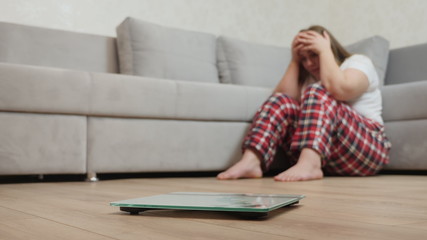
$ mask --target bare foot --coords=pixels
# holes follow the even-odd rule
[[[296,165],[295,165],[283,172],[273,178],[277,181],[291,182],[292,181],[303,181],[319,179],[323,178],[323,173],[321,169],[321,159],[319,154],[315,151],[308,148],[303,149]]]
[[[260,178],[263,174],[260,161],[257,155],[252,151],[248,149],[244,153],[241,160],[225,171],[217,175],[217,179],[222,180],[229,180],[243,178]]]

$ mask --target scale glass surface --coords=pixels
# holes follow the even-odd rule
[[[195,192],[175,192],[166,194],[145,197],[113,202],[110,203],[111,206],[116,206],[120,207],[120,210],[134,214],[149,210],[159,210],[163,209],[176,210],[188,210],[211,211],[221,211],[241,213],[247,213],[248,216],[260,217],[267,216],[269,212],[282,207],[292,205],[297,203],[305,197],[302,195],[278,194],[251,194],[229,193],[217,193]]]

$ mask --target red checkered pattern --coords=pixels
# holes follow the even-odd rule
[[[254,150],[263,158],[265,171],[271,165],[278,147],[282,147],[290,158],[286,159],[295,165],[302,148],[312,148],[322,156],[322,168],[325,174],[336,175],[367,176],[376,174],[388,161],[388,153],[391,145],[384,133],[384,129],[382,125],[359,114],[347,104],[336,100],[319,84],[313,84],[306,89],[301,103],[300,103],[284,94],[278,93],[271,96],[261,107],[256,114],[251,128],[243,143],[243,149],[249,148]]]

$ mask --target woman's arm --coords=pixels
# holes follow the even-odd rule
[[[301,88],[298,83],[299,71],[299,60],[300,62],[298,51],[304,46],[297,38],[298,34],[294,39],[291,46],[292,52],[292,58],[290,63],[283,77],[274,90],[274,94],[278,92],[283,93],[296,100],[300,101],[301,92]]]
[[[274,93],[280,92],[285,94],[294,99],[299,101],[301,93],[300,88],[298,84],[299,68],[299,63],[294,61],[291,61],[284,75],[279,83],[274,90]]]
[[[369,82],[367,76],[361,71],[354,69],[349,69],[341,70],[336,61],[330,46],[330,41],[329,36],[325,31],[323,36],[313,31],[307,31],[304,36],[306,46],[303,50],[310,50],[318,54],[320,67],[320,81],[335,99],[343,101],[353,100],[363,94],[369,88]]]
[[[336,62],[334,57],[331,51],[327,52],[319,53],[320,70],[320,74],[321,82],[334,98],[341,101],[346,101],[354,99],[360,96],[367,90],[369,86],[369,82],[367,77],[362,71],[355,69],[350,68],[350,69],[341,70]]]

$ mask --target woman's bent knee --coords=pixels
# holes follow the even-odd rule
[[[270,102],[281,105],[291,104],[294,105],[299,105],[298,101],[284,93],[274,93],[268,100],[268,102]]]

